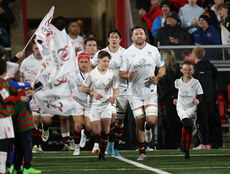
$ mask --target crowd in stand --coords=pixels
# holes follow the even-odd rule
[[[125,113],[128,112],[129,118],[129,133],[132,126],[136,129],[136,135],[131,134],[130,137],[136,137],[139,154],[137,160],[146,160],[146,145],[152,141],[152,132],[158,121],[158,108],[165,107],[167,122],[165,126],[166,132],[166,148],[175,149],[180,148],[185,155],[184,159],[189,159],[189,148],[191,143],[192,131],[194,125],[197,138],[195,150],[199,150],[215,148],[222,148],[222,133],[217,101],[215,80],[218,76],[218,72],[214,65],[209,61],[219,59],[218,52],[212,52],[199,47],[192,50],[184,50],[181,55],[184,62],[180,70],[175,52],[171,50],[165,50],[160,53],[155,46],[164,45],[216,45],[221,44],[220,29],[220,24],[229,29],[228,5],[222,0],[215,0],[212,7],[209,1],[202,1],[192,0],[184,1],[180,0],[147,0],[145,1],[137,1],[138,12],[143,20],[147,22],[149,31],[152,35],[152,45],[146,42],[146,32],[144,28],[137,26],[132,29],[132,36],[133,44],[127,49],[120,47],[122,37],[120,31],[114,29],[109,32],[107,37],[108,43],[107,47],[99,51],[97,38],[95,33],[91,32],[81,37],[81,26],[77,20],[73,20],[66,26],[65,17],[58,17],[52,22],[59,30],[66,29],[69,39],[77,45],[75,50],[78,69],[70,74],[78,87],[78,95],[74,97],[78,109],[69,116],[59,115],[61,133],[63,140],[63,150],[74,150],[73,155],[80,155],[80,149],[88,143],[92,144],[92,153],[99,153],[99,160],[106,160],[105,153],[119,157],[119,146],[124,128]],[[41,67],[45,68],[38,46],[33,41],[32,48],[33,53],[23,60],[19,70],[13,79],[6,76],[6,63],[4,51],[0,49],[1,64],[0,81],[1,104],[0,109],[0,163],[6,164],[6,166],[0,166],[0,173],[6,173],[6,167],[10,170],[10,165],[14,164],[13,170],[15,174],[22,170],[23,173],[40,173],[42,172],[31,167],[32,152],[42,152],[41,143],[49,140],[49,127],[52,123],[52,115],[48,113],[39,113],[40,107],[31,111],[28,101],[34,90],[40,90],[41,83],[33,83]],[[23,57],[24,52],[20,51],[11,61],[16,62]],[[213,136],[214,140],[211,147],[209,129],[215,130]],[[15,146],[14,153],[14,160],[10,159],[9,151],[12,151],[13,142]],[[10,141],[14,137],[13,126],[15,131],[15,142]],[[24,159],[23,169],[20,168]],[[5,130],[5,125],[11,129]],[[8,118],[12,116],[13,122]],[[1,133],[5,131],[5,136]]]

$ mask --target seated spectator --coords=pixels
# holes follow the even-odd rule
[[[199,19],[199,26],[197,27],[197,31],[196,31],[192,34],[193,36],[195,46],[196,45],[216,45],[221,44],[220,38],[220,34],[219,34],[218,30],[217,30],[211,25],[210,24],[210,18],[206,15],[201,15]]]
[[[163,27],[164,25],[165,20],[167,16],[171,11],[172,10],[172,6],[170,2],[167,0],[163,0],[160,5],[161,11],[162,11],[162,15],[158,16],[154,21],[152,27],[152,36],[155,38],[157,32],[159,28]]]
[[[230,15],[228,13],[228,9],[230,7],[226,4],[223,3],[219,5],[218,6],[217,8],[219,16],[222,18],[221,24],[227,28],[229,32],[230,30]]]
[[[217,30],[220,30],[219,21],[218,23],[217,17],[214,11],[212,10],[211,9],[212,3],[211,3],[207,1],[205,1],[204,4],[204,8],[205,12],[202,14],[206,15],[210,17],[210,24],[214,26]]]
[[[152,28],[152,25],[155,18],[162,14],[161,10],[159,4],[160,6],[160,1],[162,0],[151,0],[151,5],[149,11],[146,12],[144,9],[141,9],[138,11],[140,16],[141,16],[141,19],[145,21],[147,23],[148,27],[148,28],[151,32]]]
[[[197,27],[197,31],[196,31],[192,34],[193,36],[194,44],[197,45],[217,45],[221,44],[220,34],[218,30],[217,30],[211,25],[210,24],[210,18],[206,15],[201,15],[199,19],[199,27]],[[218,59],[219,55],[219,54],[218,50],[214,50],[208,49],[210,50],[206,50],[206,54],[205,57],[209,60],[213,60]]]
[[[182,27],[188,30],[191,35],[194,31],[196,31],[196,27],[198,26],[198,20],[200,16],[204,11],[204,9],[200,7],[196,4],[197,0],[188,0],[188,4],[187,4],[179,10],[179,16],[181,21]]]
[[[143,11],[144,9],[145,12],[149,11],[149,9],[151,5],[150,0],[136,0],[136,6],[138,10],[138,14],[141,15],[140,13],[144,12]]]
[[[159,29],[156,35],[154,44],[157,46],[158,45],[187,45],[192,44],[191,38],[188,32],[184,29],[180,27],[179,17],[178,16],[176,12],[171,12],[167,17],[165,22],[165,26]]]
[[[0,0],[0,26],[1,26],[6,30],[9,35],[10,35],[10,24],[12,24],[15,20],[15,16],[12,12],[7,3],[7,0]]]
[[[221,22],[221,17],[218,13],[217,7],[219,7],[217,6],[225,2],[223,1],[225,0],[214,0],[214,4],[211,8],[211,11],[212,9],[215,13],[217,17],[218,22]]]
[[[0,46],[5,47],[10,47],[10,37],[6,30],[2,27],[0,25]]]

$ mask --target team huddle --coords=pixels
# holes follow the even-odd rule
[[[105,153],[119,157],[119,142],[122,136],[124,119],[128,104],[130,104],[136,123],[136,131],[139,153],[137,160],[146,160],[146,142],[150,142],[152,137],[151,132],[152,127],[157,123],[158,117],[158,103],[157,86],[158,82],[165,73],[166,69],[164,62],[157,48],[147,43],[146,40],[145,30],[141,27],[137,26],[132,29],[132,37],[133,43],[129,48],[125,49],[120,46],[121,38],[121,33],[117,30],[111,30],[108,35],[109,46],[99,51],[92,57],[86,53],[77,53],[78,68],[67,75],[74,81],[77,92],[73,97],[75,101],[75,109],[69,114],[73,117],[74,129],[73,135],[74,139],[74,151],[73,155],[80,155],[80,149],[81,134],[83,127],[85,136],[92,139],[94,144],[92,153],[99,153],[99,160],[106,160]],[[15,154],[17,154],[17,147],[21,152],[14,156],[14,170],[16,174],[21,169],[22,161],[24,157],[23,173],[41,173],[41,171],[31,168],[32,152],[32,128],[33,134],[37,134],[39,123],[41,118],[43,131],[42,139],[47,142],[49,134],[48,128],[52,120],[52,114],[48,113],[39,114],[39,109],[34,109],[30,110],[29,101],[30,96],[32,96],[42,88],[40,82],[32,83],[35,79],[41,67],[45,67],[42,60],[42,57],[35,43],[32,45],[33,53],[22,62],[20,69],[29,85],[25,82],[17,91],[12,88],[15,86],[10,86],[6,79],[6,61],[3,60],[4,54],[1,55],[0,82],[0,94],[1,99],[0,114],[0,173],[6,173],[6,168],[10,167],[8,163],[8,157],[11,145],[11,139],[15,137],[16,141],[15,150]],[[196,118],[196,107],[200,102],[203,91],[199,81],[192,77],[194,70],[192,62],[184,62],[181,69],[183,76],[175,81],[175,87],[178,91],[174,101],[177,106],[177,111],[183,125],[182,136],[181,149],[185,154],[185,159],[189,159],[189,148],[191,141],[193,124],[192,119]],[[26,130],[19,129],[18,123],[28,127]],[[33,145],[39,145],[38,140],[33,137]],[[18,78],[17,82],[23,82],[23,78]],[[23,109],[15,113],[19,106]],[[27,115],[28,116],[26,120],[20,118]],[[34,119],[28,126],[28,120]],[[28,137],[27,141],[22,137]],[[29,90],[24,88],[29,86]],[[22,110],[26,112],[22,114]],[[19,122],[15,122],[18,118]],[[33,105],[33,98],[31,102]]]

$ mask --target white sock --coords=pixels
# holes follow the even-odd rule
[[[7,152],[4,152],[0,151],[0,173],[5,173],[6,171],[6,164],[7,156]]]
[[[67,133],[61,133],[63,138],[66,137],[70,137],[70,132],[65,132]]]

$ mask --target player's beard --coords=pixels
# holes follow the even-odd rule
[[[137,40],[136,39],[135,44],[140,46],[144,44],[146,42],[143,40],[138,40],[140,41]]]

